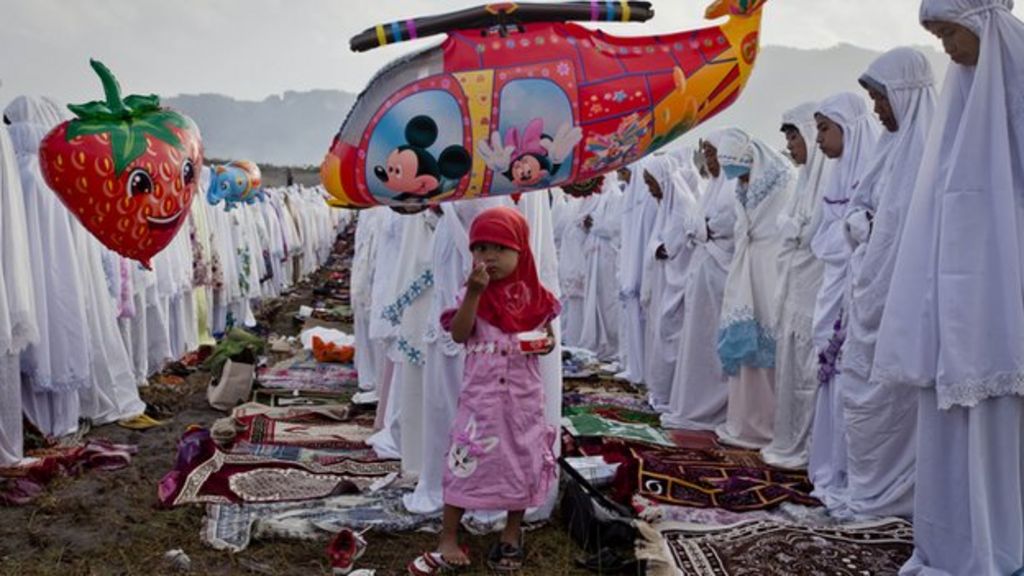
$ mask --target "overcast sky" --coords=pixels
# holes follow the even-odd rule
[[[348,51],[349,37],[379,22],[439,13],[481,4],[482,0],[0,0],[0,106],[21,93],[50,95],[64,101],[84,101],[101,96],[99,83],[87,64],[88,57],[98,57],[114,71],[127,91],[168,96],[184,93],[214,92],[256,101],[287,90],[332,89],[360,91],[375,69],[430,39],[358,54]],[[818,49],[843,42],[881,50],[907,44],[939,46],[917,23],[918,0],[768,0],[763,34],[766,44]],[[701,27],[706,0],[653,0],[657,16],[649,23],[605,25],[610,33],[624,35],[640,35]],[[1021,4],[1013,12],[1024,17]]]

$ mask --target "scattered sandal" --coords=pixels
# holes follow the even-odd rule
[[[407,565],[407,573],[413,576],[431,576],[436,574],[453,573],[470,567],[470,564],[462,565],[455,564],[448,562],[440,552],[425,552]],[[470,550],[465,546],[459,547],[468,558]]]
[[[163,425],[164,423],[153,418],[144,413],[135,417],[127,419],[121,420],[117,423],[122,427],[134,430],[144,430]]]
[[[368,544],[361,534],[355,532],[345,527],[334,536],[327,546],[326,551],[332,567],[332,575],[337,576],[344,576],[349,574],[354,567],[355,562],[364,554]]]
[[[494,571],[500,573],[510,573],[517,572],[522,569],[525,559],[525,553],[523,547],[514,545],[499,541],[492,546],[488,555],[487,563],[489,568]]]

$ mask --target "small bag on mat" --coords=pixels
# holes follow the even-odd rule
[[[229,411],[239,404],[248,400],[252,392],[252,388],[255,376],[255,364],[239,362],[228,358],[223,368],[219,381],[212,379],[207,391],[208,401],[213,408],[223,411]]]

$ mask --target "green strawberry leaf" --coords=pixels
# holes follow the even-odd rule
[[[161,108],[159,97],[155,95],[130,95],[122,99],[120,85],[108,68],[99,61],[90,60],[90,64],[101,80],[105,95],[105,100],[67,106],[78,117],[69,123],[66,133],[67,140],[86,135],[109,134],[115,171],[119,175],[134,161],[145,152],[149,145],[148,136],[181,150],[182,146],[181,140],[172,128],[190,129],[191,123],[179,113]]]
[[[143,132],[134,130],[126,123],[115,127],[110,131],[111,141],[111,147],[114,158],[115,172],[120,175],[131,163],[145,152],[148,143]]]
[[[99,101],[94,101],[83,104],[69,104],[68,108],[79,117],[113,117],[113,114],[105,102]]]
[[[154,112],[160,110],[160,101],[158,96],[154,95],[128,95],[124,100],[124,104],[136,113],[145,112]]]
[[[181,148],[181,143],[176,133],[163,124],[155,123],[147,117],[133,122],[132,131],[137,133],[141,136],[149,135],[170,145],[180,150]]]
[[[110,132],[110,122],[98,120],[86,120],[76,119],[69,122],[67,132],[67,139],[70,140],[80,136],[101,134]]]

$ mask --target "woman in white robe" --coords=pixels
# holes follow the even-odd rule
[[[586,259],[586,277],[582,329],[579,346],[592,352],[603,362],[614,363],[618,360],[620,321],[622,303],[619,298],[618,267],[621,236],[621,219],[619,213],[623,198],[618,174],[610,173],[605,176],[601,194],[597,195],[597,205],[592,213],[588,214],[583,223],[588,232],[584,248]]]
[[[686,266],[692,250],[679,249],[685,246],[684,226],[687,209],[685,196],[690,192],[677,184],[683,178],[673,157],[663,154],[652,158],[633,174],[644,183],[647,195],[656,201],[657,212],[643,256],[643,271],[641,297],[642,308],[646,313],[644,347],[644,379],[648,392],[648,403],[659,412],[668,409],[677,354],[677,338],[664,338],[665,333],[679,333],[681,316],[665,314],[664,303],[666,297],[669,268],[673,266]]]
[[[402,462],[403,473],[417,474],[422,464],[423,390],[424,366],[426,360],[424,342],[432,302],[433,282],[433,236],[438,216],[432,211],[428,210],[411,215],[398,216],[402,232],[400,249],[389,256],[398,262],[394,277],[394,293],[382,310],[383,319],[390,324],[393,336],[386,354],[394,365],[392,378],[386,400],[385,417],[381,431],[367,441],[381,456],[398,454]]]
[[[1024,565],[1024,297],[1024,240],[1024,70],[1020,67],[1024,46],[1024,24],[1011,13],[1012,0],[924,0],[919,15],[924,26],[939,37],[954,63],[949,67],[907,216],[875,351],[871,382],[916,387],[919,393],[914,528],[915,552],[900,573],[908,575],[966,575],[1013,574]]]
[[[847,439],[847,487],[841,504],[855,519],[896,516],[911,517],[913,508],[917,395],[913,387],[869,384],[875,342],[884,309],[904,220],[932,123],[936,102],[933,74],[927,58],[917,50],[899,47],[880,56],[860,79],[876,103],[875,107],[886,129],[880,140],[876,163],[862,179],[846,219],[847,236],[853,248],[850,267],[851,287],[844,320],[846,328],[838,386],[842,395]]]
[[[77,431],[80,412],[78,391],[91,385],[89,348],[82,343],[88,341],[88,325],[85,313],[85,299],[68,212],[57,196],[46,184],[41,174],[38,151],[41,140],[61,119],[53,105],[38,98],[18,97],[8,106],[3,115],[11,122],[10,133],[18,158],[28,226],[30,258],[39,340],[22,353],[23,406],[27,417],[47,436],[62,436]]]
[[[14,148],[5,126],[0,126],[0,467],[17,465],[23,456],[23,431],[22,394],[20,370],[20,354],[28,345],[37,341],[39,337],[34,299],[33,275],[24,272],[31,269],[29,249],[29,236],[20,174]]]
[[[713,430],[725,420],[728,391],[727,382],[716,350],[717,332],[726,280],[733,254],[736,217],[735,180],[726,179],[717,161],[717,150],[726,131],[721,130],[709,134],[701,144],[711,182],[701,201],[700,211],[703,217],[688,220],[686,236],[694,246],[687,278],[684,300],[684,319],[679,339],[679,349],[670,398],[669,410],[660,416],[663,427],[699,430]]]
[[[387,210],[383,206],[362,211],[356,226],[354,242],[354,253],[351,268],[350,290],[353,315],[353,327],[355,339],[355,365],[358,376],[358,387],[361,392],[375,392],[377,385],[376,371],[377,349],[369,336],[370,319],[372,307],[372,288],[374,280],[374,262],[376,258],[376,241],[381,213]]]
[[[563,216],[566,220],[562,242],[563,246],[559,263],[559,277],[562,294],[563,312],[562,316],[563,332],[562,340],[565,345],[573,347],[580,347],[583,327],[584,310],[588,273],[588,259],[585,248],[591,230],[584,224],[601,203],[601,193],[594,193],[584,197],[567,196]]]
[[[702,195],[701,178],[694,164],[694,148],[681,148],[667,153],[674,160],[674,169],[668,182],[673,192],[667,196],[666,207],[668,211],[664,218],[665,227],[659,227],[658,244],[650,247],[656,257],[660,246],[664,251],[664,283],[659,303],[656,309],[652,308],[649,313],[658,315],[660,326],[659,331],[650,335],[661,349],[664,360],[672,365],[672,373],[668,375],[667,391],[670,399],[680,345],[680,339],[685,319],[685,295],[688,275],[696,246],[688,237],[687,231],[695,229],[704,219],[700,209]]]
[[[824,263],[824,276],[815,307],[814,322],[814,344],[820,356],[818,397],[816,403],[808,468],[809,476],[815,487],[815,495],[835,510],[836,499],[846,486],[846,437],[841,395],[835,379],[836,360],[841,344],[841,330],[836,330],[847,288],[847,274],[851,250],[845,236],[843,219],[858,184],[873,162],[880,129],[862,96],[851,93],[840,93],[823,101],[815,115],[818,126],[818,145],[826,156],[836,160],[821,204],[822,221],[811,243],[812,252]]]
[[[619,295],[622,302],[622,316],[620,340],[623,344],[623,356],[624,372],[622,378],[634,384],[645,382],[646,338],[649,311],[644,309],[641,303],[641,292],[643,280],[643,271],[647,258],[647,249],[659,210],[659,203],[650,193],[643,177],[646,167],[655,163],[667,162],[664,158],[647,157],[629,166],[630,176],[625,186],[622,211],[621,247],[619,254]]]
[[[775,329],[777,337],[776,368],[776,414],[772,443],[760,452],[766,463],[782,468],[801,469],[807,466],[811,431],[818,387],[818,354],[812,340],[815,301],[821,285],[824,265],[810,250],[810,241],[821,222],[821,199],[831,168],[831,162],[814,143],[816,138],[816,126],[814,115],[818,108],[818,103],[805,103],[784,114],[782,121],[790,154],[799,170],[796,188],[788,206],[779,217],[779,232],[783,243],[779,259],[779,282],[775,297]]]
[[[771,442],[775,416],[775,366],[776,340],[773,328],[773,301],[778,283],[778,261],[781,245],[778,229],[778,218],[791,196],[797,177],[790,161],[762,142],[738,130],[732,130],[724,137],[717,155],[726,175],[739,180],[736,192],[738,202],[735,252],[726,284],[719,327],[718,352],[724,370],[729,376],[729,396],[726,421],[716,429],[720,442],[759,450]]]

